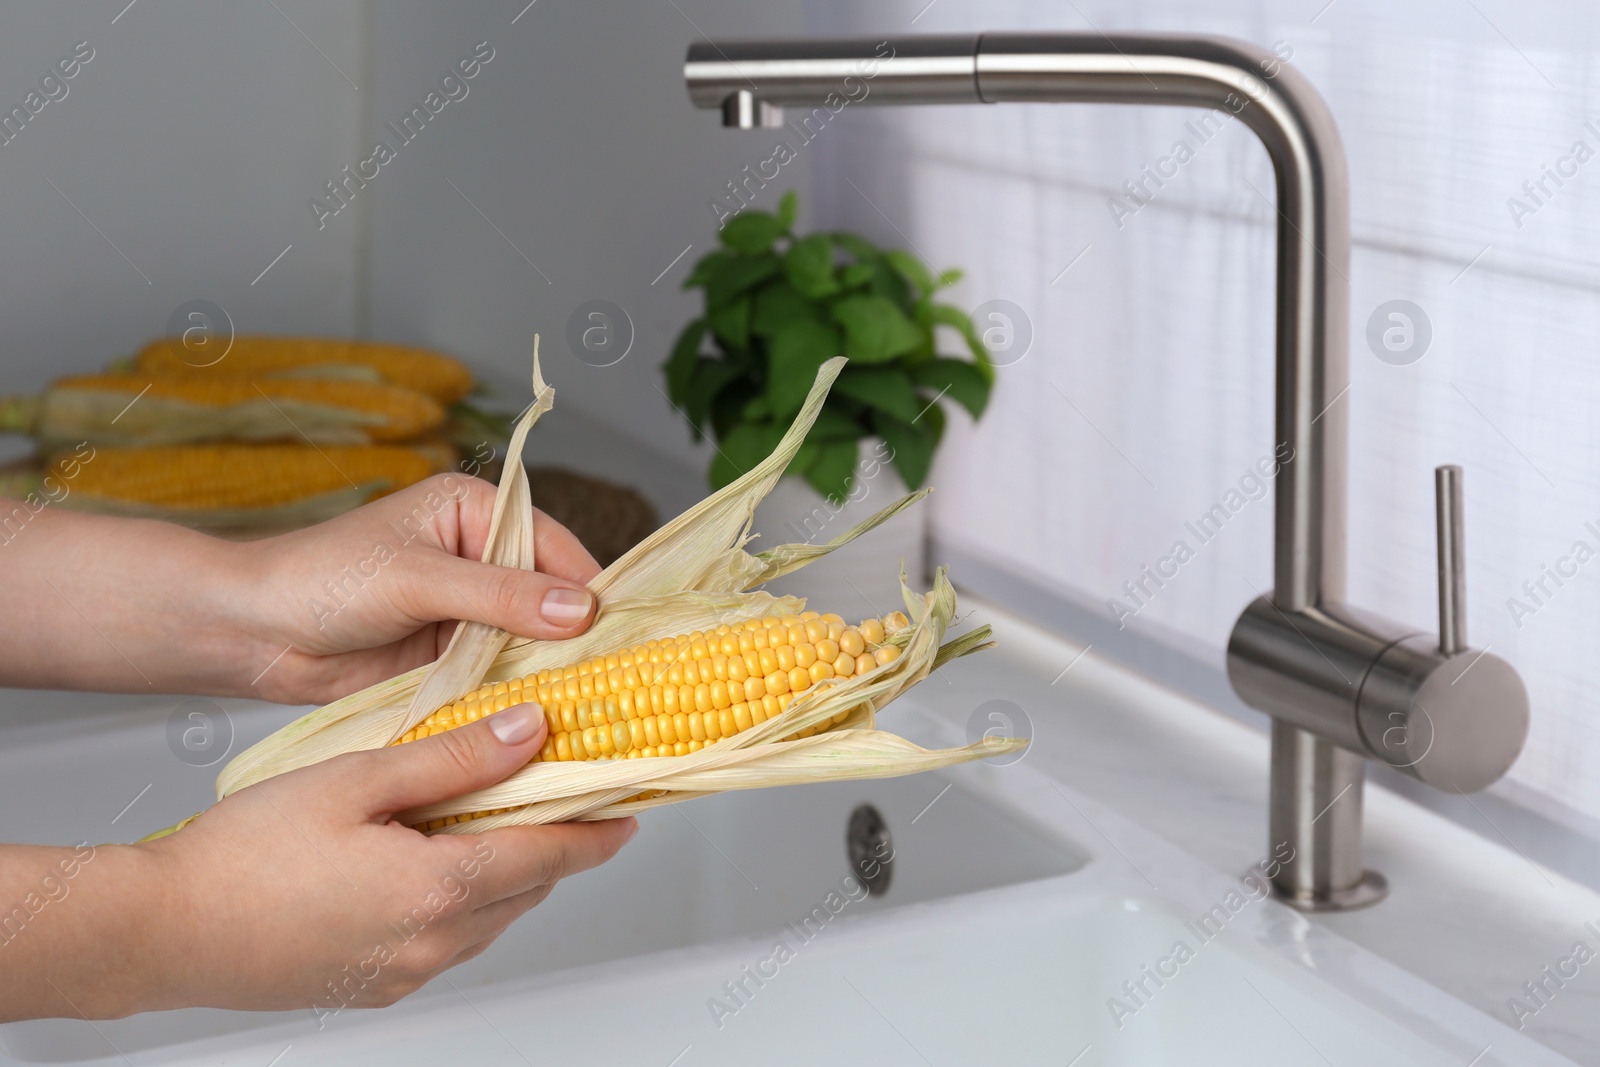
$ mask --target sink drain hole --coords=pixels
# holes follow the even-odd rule
[[[881,896],[888,891],[892,877],[894,852],[886,820],[874,806],[863,802],[852,811],[846,829],[846,848],[852,873],[864,884],[870,896]]]

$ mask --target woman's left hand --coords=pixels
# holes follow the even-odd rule
[[[560,639],[583,633],[594,619],[595,599],[584,587],[601,569],[568,530],[539,512],[534,513],[537,572],[481,564],[495,496],[494,485],[459,472],[438,475],[315,527],[252,542],[231,542],[166,523],[88,514],[50,506],[28,515],[21,504],[1,500],[0,587],[7,591],[7,610],[0,614],[0,684],[18,687],[249,697],[296,704],[328,702],[438,658],[459,619],[477,620],[529,638]]]
[[[526,637],[554,640],[577,636],[591,625],[597,603],[585,587],[602,569],[569,531],[539,511],[534,512],[536,572],[479,563],[489,531],[496,488],[483,480],[456,473],[437,476],[317,526],[252,544],[256,579],[243,585],[251,609],[242,620],[254,647],[247,660],[261,676],[238,693],[286,703],[325,703],[430,661],[444,651],[458,619],[478,620]]]

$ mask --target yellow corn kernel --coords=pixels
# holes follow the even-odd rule
[[[522,701],[542,703],[549,736],[534,762],[683,756],[776,718],[820,681],[858,674],[899,657],[899,648],[883,644],[868,652],[866,637],[894,629],[886,623],[845,630],[836,617],[807,614],[724,625],[715,631],[656,640],[578,664],[537,672],[522,678],[489,683],[434,713],[395,743],[405,743],[463,725]],[[476,812],[434,821],[421,828],[430,830],[497,812]],[[849,715],[848,710],[810,732],[831,728]],[[811,636],[831,633],[837,625],[839,637]]]
[[[310,498],[358,488],[370,499],[418,482],[435,472],[435,460],[422,449],[394,445],[221,444],[138,448],[98,447],[92,462],[79,464],[71,481],[73,492],[88,500],[188,511],[264,509],[287,506]],[[64,458],[51,463],[52,471],[70,461]]]
[[[225,359],[208,366],[196,367],[196,358],[180,336],[152,340],[133,360],[131,369],[147,375],[242,379],[246,381],[305,378],[381,381],[422,393],[447,406],[464,399],[474,385],[471,373],[464,365],[447,356],[429,350],[375,342],[337,339],[254,336],[235,336]]]

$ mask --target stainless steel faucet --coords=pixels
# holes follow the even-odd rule
[[[1440,789],[1463,793],[1482,789],[1504,775],[1520,752],[1528,729],[1528,695],[1514,668],[1496,656],[1466,647],[1460,468],[1443,466],[1436,472],[1440,637],[1429,635],[1345,605],[1349,195],[1343,143],[1324,100],[1297,71],[1256,45],[1215,36],[1034,33],[835,40],[707,41],[689,47],[684,71],[692,103],[722,112],[724,124],[745,129],[783,125],[783,108],[828,109],[823,122],[848,106],[1016,102],[1080,102],[1192,106],[1227,110],[1257,134],[1274,164],[1278,216],[1275,423],[1278,442],[1294,450],[1275,483],[1274,591],[1248,604],[1232,631],[1227,656],[1229,679],[1243,701],[1272,715],[1269,848],[1294,850],[1273,881],[1278,897],[1302,910],[1336,910],[1376,903],[1388,890],[1382,876],[1365,868],[1361,854],[1362,794],[1366,759],[1380,760]]]

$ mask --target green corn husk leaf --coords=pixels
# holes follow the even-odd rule
[[[909,494],[826,545],[780,545],[756,555],[747,552],[755,507],[776,483],[803,442],[845,360],[837,357],[824,364],[791,427],[768,459],[655,532],[589,583],[601,606],[591,630],[572,640],[544,643],[474,624],[463,625],[439,662],[398,676],[312,712],[234,758],[217,778],[218,798],[268,778],[345,752],[388,746],[433,712],[479,686],[569,664],[658,637],[804,610],[804,601],[755,590],[754,586],[801,568],[915,504],[927,491]],[[791,702],[783,714],[687,756],[531,764],[500,783],[405,815],[409,823],[502,808],[513,810],[445,827],[440,833],[471,833],[502,825],[611,818],[720,791],[813,781],[908,774],[1011,751],[1026,741],[1006,741],[946,750],[928,751],[876,728],[876,713],[947,660],[988,646],[988,627],[945,643],[957,607],[954,590],[941,568],[929,593],[916,595],[901,579],[910,624],[890,637],[901,657],[858,675],[824,681]],[[535,350],[535,402],[519,420],[496,502],[496,517],[483,558],[504,565],[532,567],[531,512],[519,453],[528,429],[549,406],[552,393],[542,380]],[[782,740],[842,715],[843,722],[805,739]]]

